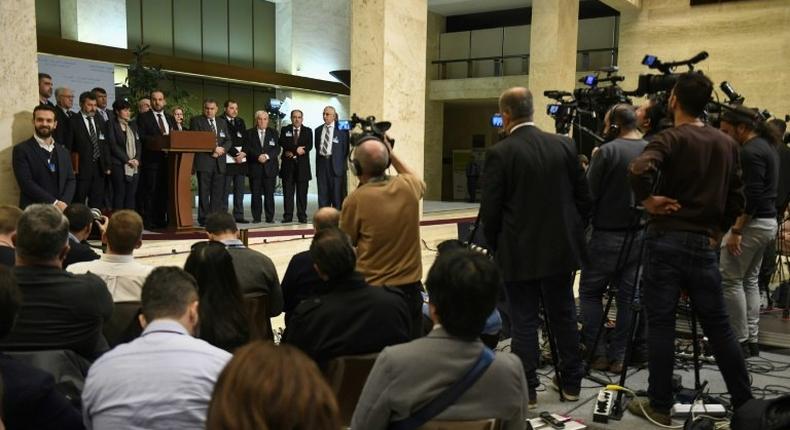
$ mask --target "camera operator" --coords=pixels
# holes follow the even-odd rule
[[[499,107],[508,137],[487,150],[483,179],[483,196],[480,213],[486,239],[503,274],[507,299],[511,312],[512,351],[522,359],[527,380],[531,406],[536,402],[538,355],[539,303],[542,299],[559,353],[559,377],[555,384],[567,401],[578,400],[583,369],[581,361],[572,284],[584,252],[584,225],[589,216],[591,205],[588,185],[573,142],[570,138],[541,131],[534,124],[533,96],[527,88],[517,87],[505,91],[499,98]]]
[[[730,324],[722,292],[716,249],[723,230],[727,229],[743,211],[744,204],[737,143],[724,133],[703,123],[701,117],[712,93],[713,84],[707,77],[698,73],[686,73],[679,76],[669,98],[669,109],[674,119],[674,126],[654,136],[641,155],[634,160],[629,167],[635,197],[651,216],[644,239],[646,256],[643,274],[643,302],[646,309],[648,329],[649,381],[648,399],[636,399],[627,405],[630,412],[640,416],[648,415],[654,420],[665,425],[671,424],[670,410],[673,405],[672,380],[676,315],[678,299],[682,287],[688,293],[692,306],[712,347],[718,365],[736,409],[752,397],[744,358]],[[655,187],[660,172],[660,185]]]
[[[763,254],[776,234],[777,226],[775,202],[777,195],[779,156],[775,148],[775,137],[763,122],[757,110],[738,106],[732,110],[726,109],[721,115],[720,129],[739,143],[745,196],[746,200],[745,211],[737,220],[723,240],[720,262],[723,291],[733,329],[746,357],[759,355],[758,332],[760,298],[758,286],[758,277]]]
[[[393,151],[389,141],[372,134],[360,136],[353,154],[352,169],[361,184],[343,202],[339,227],[348,234],[357,250],[357,269],[370,285],[396,287],[401,289],[407,302],[412,322],[411,332],[414,339],[422,334],[422,267],[419,225],[420,215],[420,201],[424,194],[426,185]],[[386,170],[390,164],[396,169],[398,176],[388,176]]]
[[[666,105],[662,101],[660,97],[656,95],[651,95],[636,109],[637,123],[638,128],[643,134],[643,139],[648,141],[656,134],[666,128],[671,126],[671,121],[667,116]]]
[[[642,138],[637,128],[636,108],[627,104],[616,104],[606,114],[604,120],[604,135],[611,140],[600,147],[593,156],[587,175],[594,204],[592,218],[593,232],[588,244],[589,258],[582,266],[579,292],[584,342],[591,360],[591,369],[621,373],[626,345],[631,332],[630,327],[632,310],[631,305],[641,239],[640,213],[636,211],[627,176],[629,163],[640,154],[647,144]],[[606,340],[604,336],[598,337],[602,315],[602,301],[607,285],[616,290],[617,315],[615,329],[607,351],[605,347]],[[640,350],[638,355],[645,356],[644,351]],[[642,358],[635,361],[646,361]]]

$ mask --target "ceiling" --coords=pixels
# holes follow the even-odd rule
[[[532,0],[436,0],[428,0],[428,9],[432,12],[445,16],[461,15],[512,9],[523,8],[531,6]]]

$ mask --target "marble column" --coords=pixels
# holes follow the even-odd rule
[[[427,0],[352,0],[351,42],[351,112],[363,116],[373,115],[378,119],[392,122],[390,133],[396,140],[395,151],[409,166],[423,176],[425,128],[425,117]]]
[[[529,88],[534,96],[536,125],[546,131],[554,132],[554,120],[545,113],[545,107],[551,100],[543,96],[544,90],[554,90],[571,91],[575,88],[576,72],[579,0],[534,0],[532,4],[532,15],[529,68]]]
[[[11,166],[11,157],[13,145],[30,137],[33,133],[32,110],[38,102],[37,69],[37,48],[35,18],[35,2],[28,0],[1,0],[0,5],[0,32],[7,38],[0,46],[0,77],[0,95],[0,169],[0,204],[8,204],[17,205],[19,200],[18,188]]]

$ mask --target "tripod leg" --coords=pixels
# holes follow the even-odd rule
[[[564,402],[565,398],[563,390],[563,381],[559,365],[559,359],[558,350],[555,339],[552,334],[546,305],[541,287],[539,286],[540,305],[543,311],[543,315],[545,327],[545,335],[548,341],[552,358],[553,366],[555,370],[555,376],[557,380],[557,384],[559,389],[560,401]]]

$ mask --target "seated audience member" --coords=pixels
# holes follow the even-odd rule
[[[15,252],[13,242],[13,237],[16,231],[16,226],[23,211],[17,207],[3,204],[0,208],[0,266],[13,267],[15,264]]]
[[[100,257],[86,241],[92,232],[93,218],[90,208],[80,203],[75,203],[68,206],[63,212],[69,223],[69,231],[68,240],[70,249],[63,264],[64,269],[74,263],[99,259]],[[102,229],[106,228],[106,217]]]
[[[68,243],[68,222],[65,217],[55,206],[47,204],[36,204],[27,207],[18,223],[15,240],[17,264],[13,271],[23,297],[23,301],[16,323],[8,336],[0,342],[0,349],[20,351],[71,349],[91,361],[109,348],[102,334],[102,323],[110,318],[113,308],[112,298],[102,280],[91,274],[75,275],[64,271],[61,267],[69,248]]]
[[[208,412],[207,430],[309,429],[314,430],[337,430],[341,428],[338,407],[333,393],[314,363],[297,349],[286,345],[276,346],[272,343],[257,341],[239,349],[220,375],[214,390]]]
[[[233,259],[222,242],[208,242],[195,243],[183,269],[193,276],[197,281],[200,303],[198,337],[215,346],[231,352],[249,341],[249,321],[244,306],[243,298],[233,266]]]
[[[148,276],[142,290],[142,314],[139,321],[145,328],[141,336],[130,343],[119,345],[96,361],[90,369],[82,396],[85,424],[89,429],[193,429],[204,428],[206,415],[213,388],[220,373],[232,355],[194,337],[197,329],[199,311],[197,285],[193,277],[177,267],[158,267]]]
[[[238,230],[236,222],[231,214],[222,211],[208,214],[205,227],[209,240],[223,243],[232,257],[234,270],[243,295],[262,293],[268,295],[268,312],[271,317],[277,316],[282,312],[283,304],[283,296],[275,266],[270,258],[259,252],[246,247],[238,237]]]
[[[54,388],[55,383],[52,375],[29,365],[0,353],[0,400],[0,416],[9,429],[83,429],[80,412],[72,406],[65,397]],[[0,339],[10,331],[21,304],[22,298],[14,278],[9,269],[0,266]]]
[[[69,272],[77,274],[90,272],[100,277],[105,283],[115,302],[140,301],[142,285],[154,267],[136,262],[133,256],[133,251],[142,245],[143,220],[136,212],[129,210],[121,210],[113,214],[103,235],[103,242],[107,242],[107,251],[97,260],[72,264],[68,268]]]
[[[314,263],[309,250],[293,255],[288,265],[282,281],[282,286],[284,301],[285,322],[287,324],[293,311],[300,302],[311,295],[321,292],[326,285],[314,268]],[[318,209],[313,216],[313,226],[316,233],[326,228],[338,228],[340,213],[337,209],[328,207]]]
[[[328,284],[324,293],[304,301],[296,307],[283,335],[282,341],[298,347],[322,366],[334,357],[379,352],[383,347],[410,341],[410,319],[409,310],[400,290],[388,287],[373,287],[366,283],[361,274],[355,271],[356,255],[349,237],[337,228],[320,230],[313,239],[310,250],[318,276]]]
[[[485,347],[479,337],[487,318],[495,308],[498,290],[502,279],[494,263],[484,255],[468,250],[460,250],[439,255],[429,272],[426,283],[431,300],[430,305],[434,328],[427,336],[407,343],[386,348],[379,355],[366,382],[353,416],[351,428],[373,430],[389,428],[390,422],[407,419],[463,377],[476,363]],[[498,352],[489,367],[459,399],[432,419],[443,420],[471,420],[489,418],[506,420],[505,429],[524,429],[529,397],[523,367],[518,357],[510,353]]]

